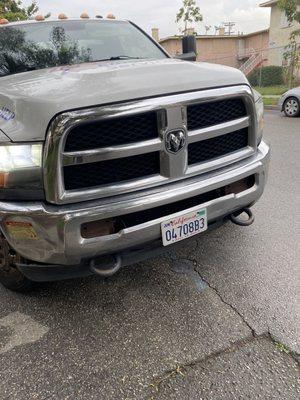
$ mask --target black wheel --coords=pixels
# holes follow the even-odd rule
[[[26,292],[32,289],[35,283],[31,281],[22,274],[15,264],[25,262],[20,255],[16,254],[10,247],[8,243],[0,232],[0,283],[5,287],[13,291],[22,292]]]
[[[284,112],[287,117],[296,117],[300,115],[300,104],[299,100],[295,97],[289,97],[289,98],[285,100],[284,104],[283,109]]]

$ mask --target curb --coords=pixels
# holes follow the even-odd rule
[[[266,109],[264,110],[273,110],[280,111],[280,107],[276,105],[267,105],[263,107]]]

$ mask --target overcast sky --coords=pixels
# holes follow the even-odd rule
[[[49,0],[37,0],[41,13],[51,12],[53,17],[56,17],[59,12],[64,12],[70,17],[78,17],[83,11],[87,11],[91,17],[97,14],[105,16],[111,11],[119,18],[132,20],[139,25],[149,33],[152,27],[156,27],[160,29],[160,38],[179,33],[179,26],[174,22],[176,14],[182,4],[182,0],[86,0],[82,1],[78,0],[65,0],[61,1]],[[257,5],[265,0],[199,0],[197,2],[200,7],[204,20],[197,27],[197,32],[204,33],[204,25],[212,25],[210,33],[214,33],[214,26],[219,25],[223,22],[232,21],[236,22],[235,31],[241,31],[247,33],[262,29],[269,27],[269,20],[270,8],[261,8]],[[30,0],[25,0],[24,3],[29,4]]]

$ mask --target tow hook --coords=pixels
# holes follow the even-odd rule
[[[250,208],[245,208],[243,209],[230,215],[230,220],[235,224],[239,226],[248,226],[252,225],[255,219],[254,215]],[[247,214],[248,218],[249,219],[245,220],[239,217],[244,213]]]
[[[97,260],[92,260],[90,263],[90,267],[91,271],[100,276],[105,277],[110,277],[118,272],[122,266],[122,260],[120,256],[112,256],[110,260],[102,261],[98,263],[97,264]]]

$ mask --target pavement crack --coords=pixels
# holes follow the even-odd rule
[[[217,358],[225,354],[228,354],[234,352],[252,342],[266,339],[271,340],[270,335],[266,333],[266,334],[251,336],[237,341],[231,344],[229,347],[213,352],[205,357],[198,359],[186,362],[176,366],[175,368],[166,371],[160,375],[153,378],[153,382],[148,386],[157,394],[159,393],[162,386],[173,379],[179,376],[183,378],[187,375],[189,369],[193,368],[198,367],[206,362]]]
[[[208,279],[207,279],[201,274],[197,268],[197,262],[194,258],[180,257],[172,257],[173,261],[188,261],[193,264],[194,268],[193,267],[193,272],[198,275],[201,280],[216,294],[223,304],[231,308],[233,312],[237,314],[244,324],[247,326],[251,333],[251,338],[268,337],[274,344],[278,350],[287,354],[291,357],[300,365],[300,354],[292,350],[282,343],[272,334],[268,328],[264,334],[258,335],[244,316],[237,308],[237,307],[232,304],[226,300],[216,287],[210,283]],[[198,246],[198,242],[197,242],[196,249]]]
[[[297,363],[299,366],[300,364],[300,354],[290,349],[289,347],[282,343],[268,330],[268,335],[269,339],[273,342],[276,348],[280,351],[288,355],[294,359]]]
[[[212,285],[197,269],[197,267],[194,268],[195,272],[199,274],[200,278],[204,281],[211,290],[213,290],[223,303],[229,307],[240,317],[244,324],[248,327],[251,332],[253,337],[257,337],[256,333],[254,329],[250,324],[245,318],[241,312],[232,304],[226,300],[225,299],[215,286]]]
[[[256,337],[257,335],[254,329],[246,319],[242,313],[232,304],[225,299],[215,286],[214,286],[201,274],[197,268],[197,261],[194,259],[188,258],[184,257],[186,258],[176,258],[177,261],[181,260],[185,260],[190,262],[193,263],[194,267],[194,271],[209,288],[214,291],[214,292],[219,298],[222,302],[224,304],[231,308],[241,319],[245,325],[249,328],[253,337]],[[173,262],[175,259],[175,258],[174,257]]]

